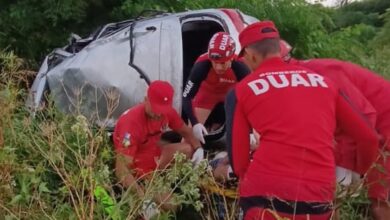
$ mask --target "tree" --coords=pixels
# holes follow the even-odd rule
[[[112,20],[110,16],[112,9],[121,3],[121,0],[49,0],[45,1],[33,0],[21,0],[19,1],[5,1],[0,10],[0,48],[12,48],[19,56],[38,61],[53,48],[64,44],[70,33],[75,31],[82,34],[86,34],[97,26],[108,22]]]

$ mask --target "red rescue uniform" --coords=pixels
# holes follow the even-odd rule
[[[302,67],[285,63],[281,58],[271,58],[263,62],[258,69],[242,80],[228,96],[226,102],[228,150],[233,169],[240,179],[240,204],[248,214],[245,219],[250,219],[257,213],[250,209],[275,209],[279,214],[288,216],[295,213],[297,219],[305,219],[307,214],[312,214],[310,219],[328,219],[331,211],[331,205],[335,191],[335,168],[333,140],[336,125],[339,126],[358,141],[358,156],[359,164],[358,173],[364,173],[370,167],[376,156],[377,147],[378,141],[375,131],[369,127],[364,119],[351,107],[335,84],[326,78],[314,72]],[[249,156],[249,133],[252,127],[261,135],[260,145],[253,155],[253,161]]]
[[[344,91],[351,101],[366,117],[370,122],[384,138],[384,140],[388,140],[390,136],[390,82],[384,79],[377,74],[367,69],[352,63],[347,62],[334,59],[313,59],[305,61],[293,60],[289,62],[303,66],[331,79]],[[390,160],[383,160],[383,157],[379,162],[387,171],[387,175],[375,169],[368,175],[369,183],[369,196],[375,198],[385,200],[389,200],[390,178]],[[354,140],[340,131],[336,137],[337,146],[336,149],[336,161],[338,165],[355,171],[357,161],[356,156],[356,148]],[[385,147],[388,152],[390,149],[388,143]]]
[[[208,54],[202,54],[196,61],[192,69],[183,93],[183,109],[189,119],[193,125],[198,123],[193,111],[193,107],[203,108],[211,110],[219,103],[223,103],[227,93],[236,83],[244,78],[250,71],[249,69],[242,61],[234,59],[232,61],[232,66],[223,74],[217,74],[212,67],[211,61],[208,57]]]
[[[351,104],[355,105],[358,111],[359,111],[363,114],[373,127],[375,126],[376,118],[376,111],[371,104],[361,92],[353,83],[348,76],[344,68],[338,64],[335,64],[325,59],[316,59],[304,61],[294,59],[289,62],[292,64],[299,65],[312,70],[317,73],[330,79],[342,90],[351,102]],[[337,145],[335,149],[335,156],[337,165],[351,170],[355,169],[357,160],[356,159],[356,152],[355,141],[349,136],[339,129],[336,134],[335,138]]]
[[[238,79],[232,68],[227,70],[224,74],[217,74],[213,68],[208,69],[207,77],[202,81],[199,90],[195,97],[193,101],[194,105],[192,106],[201,108],[212,109],[214,105],[220,102],[223,102],[228,91],[238,82]],[[209,61],[207,54],[199,57],[196,63],[204,61]]]
[[[140,176],[155,170],[157,166],[157,161],[161,154],[161,150],[158,143],[163,132],[170,128],[174,130],[180,129],[184,124],[177,112],[173,109],[167,114],[163,115],[159,120],[149,118],[146,114],[144,104],[140,104],[131,108],[122,114],[118,120],[113,135],[113,139],[116,151],[118,153],[133,157],[133,163],[130,169],[135,170],[136,176]]]

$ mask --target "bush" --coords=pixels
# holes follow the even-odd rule
[[[65,115],[58,111],[51,105],[47,106],[44,112],[37,112],[34,118],[24,106],[25,90],[18,89],[19,75],[24,75],[16,65],[18,60],[12,53],[2,54],[3,60],[0,88],[0,116],[0,176],[0,215],[8,219],[41,219],[45,218],[64,219],[133,219],[140,214],[143,202],[153,198],[158,192],[165,192],[171,195],[174,205],[189,205],[200,211],[203,205],[200,199],[199,183],[208,178],[206,174],[206,163],[194,168],[191,162],[187,161],[183,155],[177,155],[173,166],[167,170],[155,172],[152,179],[146,182],[146,192],[144,197],[140,198],[128,190],[115,192],[118,188],[113,172],[113,146],[104,128],[96,128],[83,115]],[[172,214],[163,211],[159,219],[166,219]]]
[[[119,190],[113,172],[113,154],[112,146],[104,128],[96,128],[82,115],[65,115],[57,111],[53,106],[49,105],[44,112],[39,112],[33,118],[24,106],[25,91],[18,86],[21,78],[26,75],[20,69],[22,61],[11,53],[2,53],[2,68],[0,86],[0,116],[0,177],[0,215],[7,219],[133,219],[141,213],[142,204],[162,192],[167,192],[172,199],[173,204],[184,207],[193,206],[192,216],[201,210],[201,219],[216,219],[222,210],[226,210],[227,214],[224,219],[236,219],[240,212],[235,199],[235,195],[215,196],[215,192],[223,193],[223,187],[216,183],[208,172],[204,163],[195,168],[181,155],[176,155],[174,164],[170,169],[162,171],[156,171],[151,179],[146,182],[146,197],[140,198],[130,191]],[[364,193],[359,193],[360,196],[341,195],[337,204],[343,219],[354,219],[366,216],[368,201]],[[175,219],[174,214],[169,212],[161,212],[156,219]],[[210,188],[205,186],[212,186],[214,191],[200,190]]]
[[[116,183],[112,170],[113,152],[109,138],[104,130],[96,128],[82,115],[65,115],[59,112],[50,104],[45,112],[40,112],[33,118],[24,106],[25,96],[35,72],[29,70],[28,62],[19,58],[13,53],[0,49],[0,215],[8,219],[40,219],[44,218],[67,219],[122,219],[136,216],[139,212],[143,201],[162,189],[173,194],[175,203],[199,208],[203,205],[204,219],[216,215],[211,196],[206,194],[203,199],[199,186],[201,182],[210,180],[203,167],[194,170],[182,157],[178,156],[176,165],[169,170],[156,173],[152,181],[148,184],[148,195],[144,198],[138,198],[130,192],[116,193],[113,189]],[[365,24],[348,25],[342,28],[333,22],[332,16],[337,16],[335,10],[307,4],[304,0],[282,0],[266,1],[250,0],[246,1],[224,0],[219,1],[199,0],[195,1],[187,0],[142,1],[138,0],[58,1],[43,2],[25,1],[5,2],[0,13],[0,48],[10,47],[18,54],[37,61],[52,48],[64,44],[68,33],[75,31],[85,35],[99,24],[104,24],[109,21],[127,19],[146,9],[166,10],[170,12],[213,7],[223,7],[236,8],[261,20],[270,19],[274,21],[281,32],[281,36],[295,47],[293,53],[297,58],[331,57],[347,60],[369,67],[386,77],[390,77],[390,44],[389,40],[390,20],[389,11],[381,15],[385,25],[380,28]],[[351,194],[341,196],[337,203],[342,219],[367,219],[368,200],[364,192],[359,189],[358,196]],[[231,212],[229,218],[233,219],[237,215],[236,202],[223,197],[225,206]],[[171,213],[161,213],[160,220],[172,217]],[[351,12],[351,23],[356,23],[356,12]],[[377,17],[371,14],[366,23],[371,24]]]

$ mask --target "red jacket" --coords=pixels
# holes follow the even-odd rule
[[[137,176],[139,176],[152,171],[157,167],[156,159],[160,156],[161,152],[160,148],[157,143],[160,140],[161,134],[169,128],[176,130],[181,128],[184,124],[177,112],[173,109],[167,114],[163,115],[161,119],[157,120],[148,118],[145,111],[145,104],[138,104],[125,112],[120,116],[114,130],[113,137],[116,152],[122,154],[133,157],[134,162],[130,168],[135,169]]]
[[[212,67],[212,63],[207,54],[202,54],[196,61],[192,69],[185,87],[183,93],[183,109],[190,121],[193,126],[198,122],[193,110],[192,100],[195,98],[199,98],[201,99],[207,97],[206,99],[217,104],[221,100],[223,101],[228,91],[239,81],[249,74],[250,70],[240,59],[233,59],[231,66],[224,74],[217,74]]]
[[[364,114],[373,127],[374,125],[379,133],[390,138],[390,83],[375,73],[369,70],[355,64],[334,59],[312,59],[303,61],[297,60],[293,60],[289,63],[297,64],[310,69],[320,74],[329,78],[337,84],[345,93],[358,110]],[[355,141],[343,132],[339,131],[336,136],[336,140],[337,144],[336,149],[336,161],[339,166],[354,170],[356,165],[355,148]]]
[[[303,67],[287,64],[281,58],[272,58],[263,62],[258,69],[242,80],[228,96],[226,102],[227,124],[228,150],[234,172],[241,178],[240,192],[241,196],[262,195],[266,196],[273,195],[283,199],[307,201],[329,201],[333,198],[335,178],[335,165],[333,153],[333,140],[336,124],[358,141],[358,154],[359,166],[357,170],[361,173],[365,173],[376,157],[376,148],[370,147],[378,145],[376,133],[348,103],[335,84],[326,78]],[[261,134],[260,146],[253,156],[253,161],[249,161],[249,134],[251,127]],[[305,188],[307,184],[311,186],[311,189]]]
[[[376,127],[380,133],[386,132],[384,130],[390,128],[390,82],[386,80],[378,74],[360,66],[352,63],[333,59],[311,59],[313,60],[302,61],[298,61],[299,65],[309,68],[321,74],[325,74],[333,80],[342,74],[357,88],[370,103],[373,106],[377,113]],[[336,70],[338,75],[332,76],[330,72]],[[366,113],[366,108],[362,110]],[[350,98],[353,99],[352,95]]]

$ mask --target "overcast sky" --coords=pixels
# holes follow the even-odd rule
[[[323,0],[321,3],[326,6],[334,6],[337,1],[338,0]],[[308,2],[313,3],[318,2],[318,0],[305,0]]]
[[[323,4],[327,6],[334,6],[337,1],[338,0],[326,0],[322,2],[324,3]]]
[[[333,6],[339,1],[337,0],[323,0],[321,3],[326,6]],[[319,0],[305,0],[312,3],[313,3]]]

